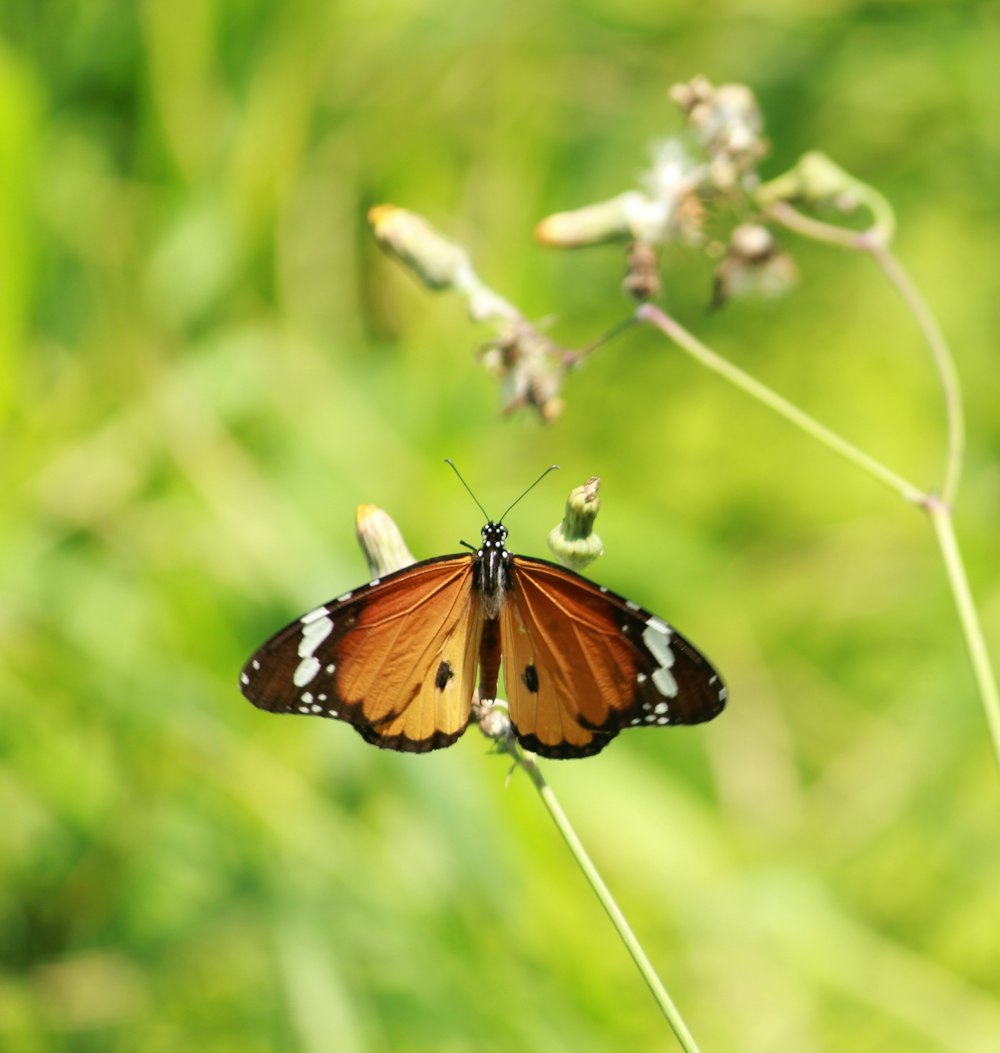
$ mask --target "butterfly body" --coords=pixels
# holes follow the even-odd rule
[[[490,521],[482,530],[482,545],[477,551],[428,559],[348,593],[300,617],[264,644],[244,667],[240,689],[258,708],[329,717],[350,722],[365,740],[384,748],[420,753],[453,744],[469,724],[478,668],[480,700],[496,699],[502,663],[512,730],[523,747],[547,757],[566,758],[596,754],[620,731],[630,726],[698,723],[715,717],[725,705],[726,689],[712,666],[684,637],[641,607],[556,564],[511,554],[506,547],[507,527]]]

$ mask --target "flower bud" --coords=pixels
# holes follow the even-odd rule
[[[356,514],[356,536],[368,564],[372,578],[378,578],[415,563],[415,559],[409,551],[398,527],[388,514],[373,504],[363,504],[358,506]]]
[[[541,221],[535,227],[535,237],[541,244],[552,247],[575,248],[633,237],[633,226],[637,210],[642,210],[646,196],[636,191],[630,191],[611,199],[574,210],[552,214]]]
[[[463,285],[466,273],[471,269],[470,257],[463,248],[440,235],[429,223],[416,213],[387,204],[372,206],[367,216],[376,239],[381,246],[414,272],[426,286],[435,290],[443,290]]]
[[[547,539],[549,547],[560,563],[573,570],[580,571],[603,553],[603,544],[599,535],[593,532],[593,525],[600,508],[598,493],[601,478],[593,476],[584,484],[573,489],[568,498],[564,517],[561,523],[550,531]]]
[[[803,201],[813,205],[834,200],[846,194],[857,193],[858,181],[820,151],[810,151],[802,156],[791,170],[759,186],[755,196],[759,204],[766,207],[778,201]]]

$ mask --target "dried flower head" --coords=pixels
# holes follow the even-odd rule
[[[754,94],[747,86],[739,84],[727,84],[716,87],[704,77],[696,77],[686,84],[678,84],[671,87],[670,95],[687,114],[690,127],[708,158],[709,182],[716,190],[724,192],[745,181],[745,177],[753,173],[758,163],[768,152],[769,144],[763,136],[763,119]]]
[[[731,299],[755,297],[773,299],[785,294],[798,280],[798,270],[792,258],[778,246],[771,231],[761,224],[739,224],[732,230],[725,257],[717,268],[714,277],[712,308],[720,307]]]
[[[575,353],[558,345],[530,323],[523,319],[507,326],[501,335],[480,349],[480,357],[487,370],[501,379],[504,402],[503,411],[508,413],[522,406],[530,406],[536,409],[545,422],[552,421],[562,412],[563,402],[559,395],[565,374],[577,359]]]

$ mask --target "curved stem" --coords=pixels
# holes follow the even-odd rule
[[[953,357],[943,334],[925,300],[905,269],[888,247],[888,238],[876,228],[859,232],[817,220],[802,214],[785,202],[775,202],[766,209],[766,214],[790,230],[817,241],[868,252],[901,297],[915,320],[929,349],[939,377],[946,412],[947,448],[944,476],[941,489],[942,500],[948,505],[954,504],[964,455],[964,417],[959,380]]]
[[[886,245],[876,240],[862,244],[901,296],[916,321],[927,344],[939,376],[945,407],[948,439],[944,478],[941,490],[941,499],[948,506],[953,505],[959,481],[964,453],[964,416],[959,378],[949,347],[935,318],[922,295],[903,266]]]
[[[866,232],[857,231],[821,221],[803,214],[784,201],[776,201],[766,207],[764,214],[780,223],[786,228],[813,240],[852,249],[860,249]]]
[[[524,753],[513,741],[507,741],[504,747],[531,779],[551,817],[573,856],[601,903],[685,1053],[699,1053],[699,1047],[620,909],[589,856],[552,790],[546,782],[534,757]]]
[[[890,469],[838,435],[790,402],[704,345],[687,330],[658,307],[648,303],[639,308],[636,316],[658,328],[679,346],[708,368],[790,421],[841,457],[865,471],[911,503],[922,505],[928,497],[924,492]]]
[[[995,677],[954,533],[949,503],[942,498],[926,494],[822,425],[777,394],[715,353],[657,307],[646,303],[637,312],[638,317],[655,325],[695,359],[777,412],[850,462],[863,469],[908,500],[928,512],[943,559],[988,725],[997,763],[1000,768],[1000,698]],[[948,479],[955,485],[961,454],[960,440],[957,447],[950,447]],[[961,438],[962,411],[959,406],[949,417]],[[944,374],[952,370],[951,357],[942,341]],[[957,382],[947,388],[950,398],[958,398]]]

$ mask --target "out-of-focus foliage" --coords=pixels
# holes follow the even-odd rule
[[[731,683],[731,708],[705,729],[630,732],[595,760],[547,765],[548,774],[705,1050],[986,1052],[1000,1036],[1000,787],[933,541],[919,515],[696,367],[650,331],[620,337],[567,379],[559,421],[499,415],[500,395],[471,352],[481,340],[456,297],[428,295],[371,244],[364,215],[378,201],[415,208],[468,247],[483,277],[568,346],[582,345],[626,315],[618,248],[552,254],[531,242],[538,218],[613,195],[646,165],[651,142],[678,126],[666,88],[697,73],[757,91],[774,145],[766,176],[815,146],[887,194],[901,219],[897,246],[952,338],[967,394],[971,449],[957,522],[993,653],[1000,654],[996,272],[1000,25],[995,4],[558,3],[506,4],[6,0],[0,9],[0,473],[0,1048],[15,1050],[589,1051],[674,1049],[654,1006],[524,778],[513,779],[472,730],[454,749],[418,758],[375,751],[338,723],[274,718],[245,704],[235,684],[242,660],[279,623],[365,578],[352,536],[355,505],[372,500],[393,512],[418,557],[452,550],[477,535],[480,516],[441,459],[452,455],[489,509],[501,509],[551,461],[564,466],[510,516],[514,548],[539,555],[571,485],[601,475],[606,556],[588,572],[679,624],[712,655]],[[707,313],[712,264],[683,249],[666,259],[665,298],[699,336],[922,485],[938,478],[944,428],[934,376],[911,321],[865,259],[790,241],[803,282],[785,301]]]

